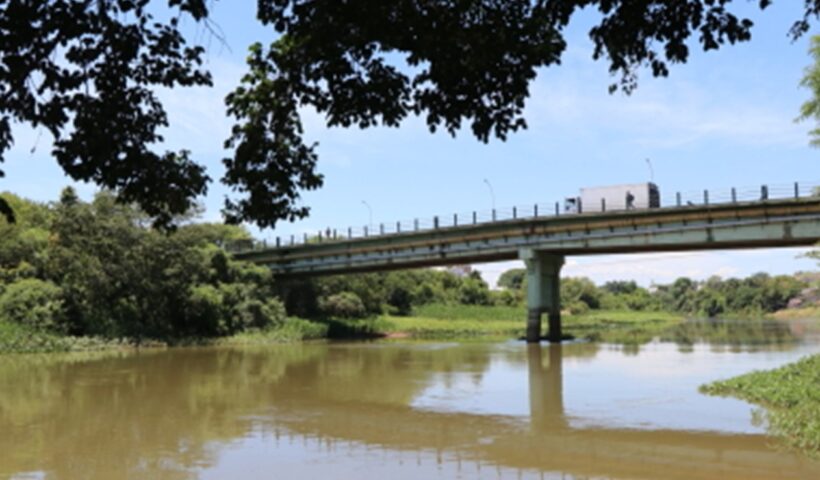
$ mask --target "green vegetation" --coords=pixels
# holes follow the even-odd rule
[[[128,342],[115,339],[106,339],[98,337],[86,337],[64,336],[34,329],[34,328],[10,322],[0,321],[0,354],[5,353],[63,352],[82,352],[123,348],[129,346]]]
[[[525,307],[448,305],[434,304],[418,308],[413,317],[403,317],[391,316],[385,317],[392,332],[399,332],[422,338],[452,338],[477,336],[522,337],[526,331],[523,319],[527,317]],[[563,323],[565,333],[570,337],[604,341],[615,341],[621,343],[646,343],[664,329],[683,320],[683,316],[662,312],[639,312],[598,310],[580,314],[564,316]],[[652,335],[647,338],[641,332],[651,331]]]
[[[816,306],[811,306],[794,309],[787,309],[776,312],[771,317],[780,320],[790,320],[813,319],[820,318],[820,305]]]
[[[816,35],[811,37],[811,44],[809,52],[814,62],[811,66],[807,67],[799,85],[811,91],[811,98],[802,104],[800,110],[800,114],[797,119],[798,121],[815,120],[816,124],[820,123],[820,36]],[[811,145],[815,147],[820,147],[820,125],[816,125],[815,128],[810,131]]]
[[[562,278],[561,295],[563,309],[573,313],[582,313],[591,310],[665,311],[700,317],[715,317],[729,315],[760,317],[782,309],[809,284],[805,281],[793,276],[771,276],[765,273],[759,273],[744,279],[712,277],[702,282],[682,277],[667,285],[655,285],[652,290],[639,286],[633,281],[610,281],[599,287],[586,278]],[[513,292],[513,296],[523,301],[526,284],[525,278]],[[508,282],[502,282],[503,274],[498,285],[503,288]]]
[[[216,224],[186,224],[186,218],[179,218],[175,233],[167,234],[146,226],[146,216],[136,208],[121,203],[109,192],[101,192],[90,202],[82,202],[69,187],[55,204],[36,204],[5,193],[18,216],[13,225],[0,219],[0,324],[3,332],[0,351],[72,350],[80,337],[105,339],[91,343],[178,343],[227,336],[254,329],[261,330],[284,325],[286,316],[284,306],[274,296],[270,271],[266,268],[232,260],[219,245],[249,236],[241,228]]]
[[[448,271],[428,269],[396,272],[332,276],[279,285],[278,291],[286,304],[288,313],[307,318],[359,318],[382,315],[426,317],[437,309],[445,315],[454,309],[461,311],[457,318],[492,319],[523,318],[527,284],[523,269],[513,269],[501,275],[498,282],[499,290],[491,290],[476,271],[462,277]],[[713,277],[703,282],[681,277],[669,285],[657,285],[650,290],[630,281],[611,281],[599,287],[587,278],[563,278],[561,282],[562,309],[566,314],[577,315],[599,311],[667,312],[680,316],[707,317],[734,316],[761,317],[785,308],[809,283],[797,277],[783,275],[777,276],[759,273],[744,279]],[[473,317],[464,315],[468,310]]]
[[[218,339],[214,343],[221,345],[255,345],[275,343],[290,343],[308,340],[328,338],[329,325],[325,323],[314,322],[298,318],[290,317],[285,320],[282,324],[274,328],[262,329],[252,329],[240,332],[231,336]]]
[[[782,438],[786,444],[815,456],[820,456],[820,354],[802,359],[795,363],[770,371],[757,371],[727,380],[720,381],[700,387],[702,392],[713,395],[734,396],[765,407],[764,416],[772,433]]]
[[[91,202],[82,202],[69,187],[53,204],[40,204],[5,194],[18,216],[15,224],[0,220],[0,352],[65,351],[113,347],[224,342],[243,343],[284,342],[321,338],[362,338],[399,334],[430,338],[468,337],[482,335],[517,337],[524,332],[526,276],[522,268],[503,273],[499,281],[500,290],[492,290],[477,272],[429,269],[323,277],[275,283],[269,269],[232,259],[221,247],[230,242],[250,240],[248,233],[240,227],[192,222],[190,216],[176,217],[172,233],[152,228],[147,216],[134,206],[121,203],[109,192],[98,193]],[[587,278],[564,278],[561,285],[565,332],[572,337],[640,345],[662,334],[681,339],[698,336],[690,331],[668,332],[668,327],[689,316],[709,317],[730,315],[759,316],[781,309],[811,283],[807,278],[758,274],[745,279],[710,279],[701,283],[685,278],[649,290],[629,281],[609,282],[599,287]],[[711,337],[730,336],[731,332],[713,331]]]

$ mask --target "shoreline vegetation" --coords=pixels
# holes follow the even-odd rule
[[[382,315],[356,319],[335,318],[308,320],[291,316],[279,325],[265,329],[251,329],[228,336],[215,338],[180,338],[170,342],[152,341],[139,343],[128,339],[108,339],[101,337],[65,336],[38,330],[0,320],[0,354],[11,353],[81,352],[85,351],[203,345],[255,345],[320,340],[411,338],[429,340],[443,340],[481,338],[493,339],[502,338],[509,339],[522,338],[525,332],[526,309],[514,307],[475,306],[432,304],[420,308],[411,316]],[[661,312],[595,311],[574,315],[570,314],[563,317],[564,330],[568,339],[580,339],[592,341],[605,341],[609,337],[617,343],[646,342],[663,330],[684,320],[684,316]]]
[[[525,332],[526,309],[522,307],[437,304],[415,307],[413,314],[405,316],[385,314],[361,318],[308,318],[288,317],[274,326],[260,329],[255,328],[220,337],[180,337],[168,341],[146,340],[138,342],[133,339],[62,335],[0,320],[0,354],[13,353],[75,352],[161,348],[181,346],[238,346],[301,342],[305,341],[409,338],[421,340],[522,339]],[[706,341],[729,345],[752,345],[774,341],[784,343],[791,340],[786,325],[773,331],[771,327],[783,322],[762,318],[739,321],[696,319],[671,312],[615,310],[592,310],[576,314],[566,312],[562,317],[565,339],[619,344],[634,349],[655,339],[675,342],[684,346]]]
[[[787,447],[801,451],[814,458],[820,458],[820,354],[816,354],[776,369],[765,371],[756,371],[728,379],[714,382],[700,387],[702,393],[717,396],[738,398],[762,407],[754,413],[758,420],[766,423],[769,433],[781,439]]]

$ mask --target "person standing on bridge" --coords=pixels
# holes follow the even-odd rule
[[[629,210],[634,209],[634,200],[635,198],[631,191],[627,190],[626,195],[626,209]]]

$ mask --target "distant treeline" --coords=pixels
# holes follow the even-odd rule
[[[712,277],[705,281],[696,281],[682,276],[670,284],[655,285],[650,288],[639,286],[635,281],[609,281],[598,287],[587,278],[571,278],[562,280],[562,302],[565,308],[577,313],[592,309],[653,311],[664,311],[711,317],[728,314],[758,315],[772,312],[785,308],[789,301],[809,286],[808,282],[794,276],[771,276],[765,273],[759,273],[743,279]],[[526,289],[526,275],[524,269],[514,269],[503,273],[498,282],[500,287],[520,293]]]
[[[499,277],[498,290],[492,290],[476,271],[461,276],[449,271],[428,269],[385,273],[359,274],[319,278],[283,285],[280,291],[289,311],[302,316],[318,316],[358,317],[386,312],[397,315],[410,315],[414,306],[439,303],[449,304],[523,306],[526,301],[526,271],[522,269],[510,269]],[[613,281],[597,286],[588,278],[563,278],[561,282],[561,307],[574,315],[597,309],[614,310],[664,311],[709,317],[731,314],[758,315],[772,312],[785,308],[789,301],[810,285],[806,282],[793,276],[771,276],[762,272],[744,279],[721,279],[716,276],[701,282],[682,277],[670,284],[654,286],[650,289],[640,286],[635,281]]]
[[[72,189],[66,188],[57,202],[41,204],[3,193],[17,215],[16,224],[0,220],[0,322],[59,334],[137,339],[169,339],[231,335],[250,329],[264,329],[284,324],[288,315],[312,319],[360,318],[382,314],[412,315],[414,307],[431,304],[525,306],[526,272],[522,269],[510,269],[499,278],[498,289],[490,289],[478,272],[430,269],[325,277],[297,281],[275,282],[268,269],[232,259],[221,245],[251,238],[243,228],[211,223],[193,223],[190,218],[178,218],[175,232],[161,232],[150,227],[149,218],[132,206],[121,204],[108,192],[98,193],[90,203],[80,200]],[[703,316],[734,314],[761,314],[781,309],[808,284],[793,276],[771,276],[761,273],[745,279],[711,279],[699,282],[684,278],[648,289],[629,281],[609,282],[599,287],[587,278],[564,278],[561,285],[562,307],[574,314],[596,309],[619,310],[668,311]]]

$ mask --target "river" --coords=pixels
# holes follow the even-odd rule
[[[313,478],[342,479],[518,479],[820,479],[820,463],[784,449],[766,433],[765,418],[757,408],[739,400],[706,396],[697,392],[700,384],[758,369],[774,368],[820,350],[816,323],[767,324],[751,328],[740,322],[696,324],[641,345],[577,343],[530,345],[517,341],[417,342],[407,340],[209,348],[187,348],[63,355],[0,355],[0,479],[268,479]]]

